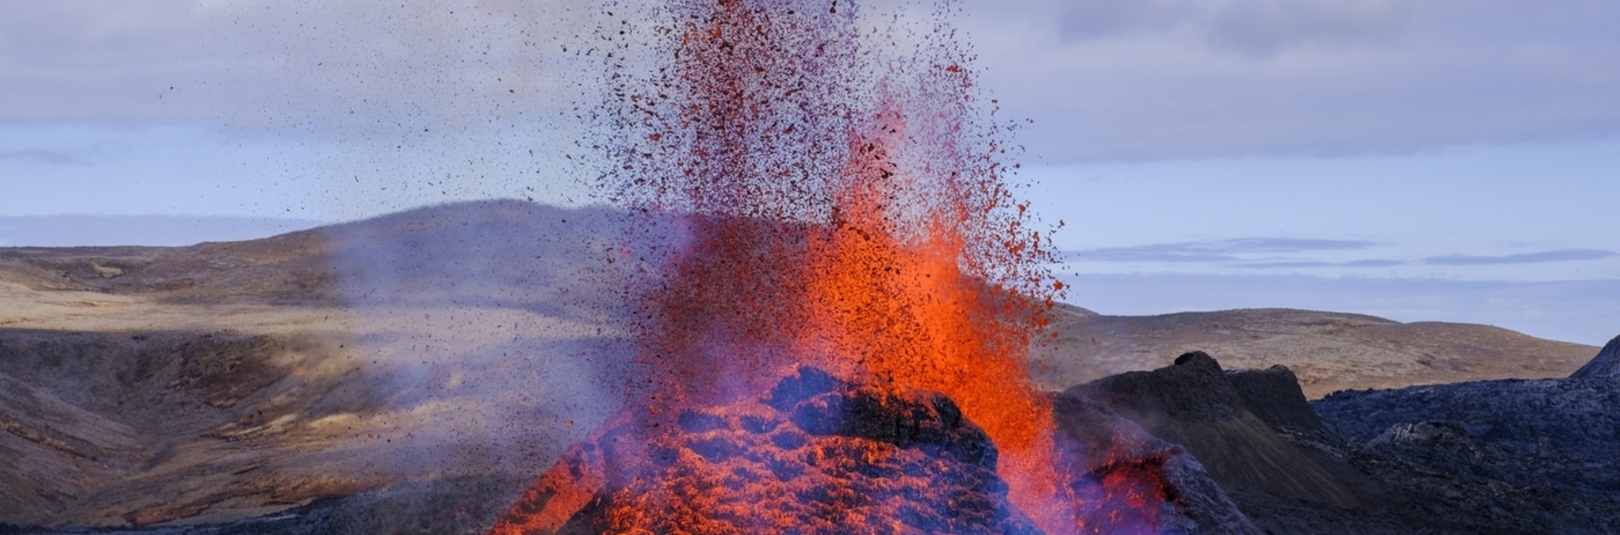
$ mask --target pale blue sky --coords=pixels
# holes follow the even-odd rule
[[[1044,218],[1069,224],[1057,237],[1074,276],[1193,280],[1251,288],[1256,277],[1318,281],[1278,295],[1278,305],[1324,308],[1347,306],[1402,319],[1467,319],[1477,303],[1400,308],[1417,285],[1358,286],[1368,299],[1334,300],[1353,281],[1466,281],[1476,286],[1430,286],[1434,303],[1496,284],[1620,280],[1620,226],[1612,221],[1620,177],[1620,3],[1600,0],[973,0],[957,20],[978,51],[984,89],[1001,103],[1001,119],[1034,119],[1019,132],[1027,192]],[[558,51],[600,17],[590,2],[494,0],[310,3],[261,0],[60,0],[0,3],[0,245],[73,241],[71,234],[46,234],[17,217],[69,214],[211,216],[337,221],[451,200],[513,196],[563,204],[589,202],[578,168],[563,157],[583,133],[574,109],[589,100],[591,75]],[[1125,313],[1264,305],[1212,286],[1209,299],[1190,302],[1147,295],[1133,304],[1094,290],[1090,306]],[[1620,318],[1612,303],[1562,289],[1514,302]],[[1521,319],[1509,327],[1592,343],[1620,332],[1620,321],[1595,320],[1577,333]],[[149,243],[192,240],[228,226],[193,217],[201,232],[179,233],[172,224],[154,226]],[[285,227],[241,221],[219,239]],[[91,226],[82,241],[107,240],[111,234]]]

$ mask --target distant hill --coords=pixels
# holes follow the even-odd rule
[[[299,219],[262,218],[219,216],[117,215],[94,215],[70,214],[41,216],[0,216],[0,246],[21,246],[44,247],[134,245],[155,246],[181,246],[207,242],[251,240],[320,226],[320,221]]]
[[[106,246],[57,248],[37,247],[0,248],[0,282],[7,281],[37,290],[84,291],[149,298],[176,304],[223,304],[330,305],[446,299],[472,303],[482,300],[546,299],[535,291],[577,285],[568,278],[585,266],[603,265],[604,250],[620,233],[618,220],[605,209],[564,209],[511,200],[470,202],[421,208],[350,223],[336,224],[247,241],[211,242],[181,247]]]
[[[1117,373],[1153,369],[1170,364],[1178,354],[1204,350],[1231,368],[1265,368],[1275,364],[1285,364],[1297,374],[1307,396],[1314,399],[1344,389],[1387,388],[1489,379],[1566,377],[1587,362],[1598,351],[1596,347],[1541,339],[1493,326],[1434,322],[1403,323],[1367,315],[1285,309],[1252,309],[1143,316],[1105,316],[1078,307],[1064,306],[1055,311],[1053,327],[1059,338],[1036,348],[1036,359],[1046,367],[1036,375],[1043,386],[1055,388],[1086,382]]]

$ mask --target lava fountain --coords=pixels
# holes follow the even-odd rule
[[[1145,527],[1163,498],[1124,474],[1089,486],[1126,491],[1128,499],[1083,493],[1054,422],[1050,396],[1035,388],[1026,371],[1026,354],[1063,286],[1047,270],[1055,258],[1049,241],[1009,185],[1007,125],[997,124],[977,91],[970,58],[938,7],[930,25],[871,29],[848,1],[790,0],[675,1],[624,10],[599,32],[601,47],[585,51],[607,59],[610,99],[594,118],[610,133],[602,145],[612,169],[600,183],[609,196],[641,221],[620,257],[643,264],[649,275],[626,290],[639,336],[636,400],[591,440],[643,464],[676,453],[666,445],[669,429],[715,433],[729,421],[747,429],[776,416],[754,399],[784,376],[822,373],[854,379],[878,407],[932,392],[954,400],[954,405],[927,404],[926,419],[900,425],[951,428],[953,410],[979,426],[1000,455],[990,466],[1006,482],[1006,498],[1045,533],[1094,532],[1099,500]],[[727,487],[785,485],[764,474],[701,485],[623,483],[640,495],[612,500],[594,497],[616,470],[602,447],[573,450],[496,528],[497,533],[555,533],[565,521],[541,502],[571,502],[564,514],[590,507],[609,508],[596,530],[718,532],[703,511],[724,509]],[[838,442],[868,460],[902,455],[891,443]],[[870,532],[890,521],[862,513],[844,529]],[[768,516],[766,491],[730,489],[735,499],[747,498]],[[716,471],[725,464],[700,450]]]

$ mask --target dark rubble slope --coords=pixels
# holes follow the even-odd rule
[[[1357,505],[1358,497],[1325,466],[1291,444],[1267,422],[1246,408],[1245,399],[1213,358],[1199,351],[1181,356],[1175,365],[1150,372],[1134,372],[1113,376],[1070,390],[1106,403],[1159,438],[1182,445],[1194,454],[1217,480],[1227,486],[1262,489],[1294,499],[1342,507]],[[1289,405],[1280,404],[1265,413],[1275,419],[1286,419]],[[1303,394],[1298,394],[1297,403],[1304,404]]]
[[[1589,379],[1606,378],[1620,380],[1620,336],[1617,336],[1602,348],[1598,355],[1569,377],[1578,379]]]
[[[1490,381],[1416,387],[1397,390],[1340,392],[1315,403],[1315,407],[1331,428],[1346,438],[1379,453],[1400,457],[1432,468],[1506,483],[1518,488],[1558,490],[1594,500],[1620,502],[1620,382],[1607,378]]]
[[[1212,358],[1196,353],[1181,356],[1177,365],[1149,372],[1115,376],[1071,389],[1105,401],[1161,438],[1179,442],[1201,460],[1249,519],[1270,533],[1389,533],[1598,534],[1620,531],[1620,502],[1600,491],[1616,471],[1611,461],[1581,456],[1615,449],[1615,420],[1620,413],[1610,387],[1574,381],[1504,381],[1410,388],[1402,391],[1341,393],[1310,406],[1286,368],[1222,372]],[[1558,487],[1529,475],[1576,469],[1576,462],[1595,473]],[[1424,422],[1450,419],[1460,425]],[[1560,414],[1542,421],[1549,409]]]

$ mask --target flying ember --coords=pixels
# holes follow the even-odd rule
[[[938,6],[929,23],[875,27],[847,0],[723,0],[625,8],[599,31],[610,97],[596,116],[611,167],[599,186],[640,221],[620,256],[643,265],[648,275],[625,289],[638,339],[635,397],[625,411],[572,451],[496,526],[495,533],[556,533],[566,528],[611,532],[1022,532],[1073,533],[1155,531],[1155,511],[1166,500],[1151,462],[1088,472],[1099,456],[1059,433],[1050,395],[1032,386],[1025,357],[1062,287],[1047,270],[1055,260],[1049,239],[1011,188],[1006,126],[995,121],[976,87],[971,55],[945,20],[951,9]],[[892,499],[934,504],[929,514],[869,505]]]

